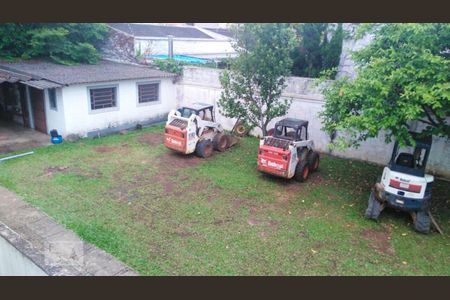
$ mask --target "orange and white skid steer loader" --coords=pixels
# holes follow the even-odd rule
[[[213,149],[222,152],[233,145],[237,143],[238,139],[231,135],[225,133],[223,128],[220,123],[215,122],[214,112],[214,108],[211,104],[197,103],[182,107],[169,113],[165,128],[164,144],[168,148],[180,153],[187,154],[195,153],[198,157],[210,157],[213,153]]]
[[[259,149],[257,165],[259,171],[288,179],[293,178],[301,182],[306,181],[310,173],[318,169],[320,161],[319,154],[314,151],[313,141],[308,139],[308,121],[291,118],[285,118],[275,124],[273,135],[266,136],[261,139]]]

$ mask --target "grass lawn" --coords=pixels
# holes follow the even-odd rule
[[[434,186],[433,213],[447,235],[415,233],[408,214],[391,211],[384,211],[378,224],[363,217],[371,187],[382,172],[381,167],[365,163],[326,156],[322,156],[320,169],[304,184],[279,179],[256,172],[257,139],[248,137],[229,150],[206,160],[174,154],[162,145],[162,126],[157,126],[123,135],[116,135],[35,149],[34,155],[0,163],[0,184],[17,193],[30,203],[48,214],[83,238],[117,257],[143,275],[406,275],[450,275],[449,198],[450,183],[438,180]]]

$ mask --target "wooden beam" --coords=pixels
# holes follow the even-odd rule
[[[28,108],[29,119],[30,127],[31,129],[35,129],[33,111],[30,89],[28,85],[26,85],[26,101]]]

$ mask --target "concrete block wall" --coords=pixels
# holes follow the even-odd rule
[[[318,115],[323,108],[324,103],[324,98],[315,83],[314,79],[297,77],[289,77],[287,80],[287,86],[282,95],[285,98],[292,99],[292,104],[287,116],[308,120],[309,122],[309,137],[314,140],[315,147],[320,151],[330,153],[328,146],[330,139],[329,137],[322,129],[321,121]],[[222,90],[220,85],[219,76],[221,71],[217,69],[188,66],[184,68],[182,79],[177,84],[177,93],[176,94],[178,106],[185,104],[196,102],[201,102],[213,104],[216,109],[216,116],[219,122],[221,122],[225,129],[231,129],[234,124],[234,120],[226,118],[220,114],[217,105]],[[350,148],[344,151],[332,151],[330,154],[346,158],[358,159],[383,165],[387,163],[391,154],[393,143],[385,144],[382,132],[378,138],[370,139],[363,143],[358,149]],[[450,141],[445,139],[438,138],[434,138],[432,149],[428,165],[428,171],[450,179]],[[259,135],[260,131],[254,130],[253,135]],[[272,126],[278,120],[273,120],[269,126]]]

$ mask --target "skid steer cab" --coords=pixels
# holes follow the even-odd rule
[[[308,139],[308,121],[292,118],[285,118],[275,124],[273,135],[266,136],[261,139],[259,148],[257,165],[259,171],[288,179],[293,178],[301,182],[306,181],[310,173],[316,171],[319,167],[320,159],[318,153],[314,151],[313,145],[313,141]]]
[[[176,110],[173,110],[169,113],[165,128],[164,143],[166,147],[174,151],[185,154],[195,153],[198,157],[208,157],[212,155],[214,150],[222,152],[232,145],[234,141],[231,136],[225,134],[221,125],[215,121],[214,112],[214,108],[211,104],[198,103],[194,103],[188,106],[184,106]]]
[[[432,142],[432,137],[423,138],[419,138],[417,133],[410,132],[415,142],[415,146],[409,145],[400,149],[398,141],[395,143],[391,157],[389,162],[383,171],[380,181],[376,183],[370,195],[369,200],[368,207],[365,214],[367,218],[377,220],[384,207],[388,207],[408,212],[411,214],[414,221],[414,225],[416,230],[423,233],[429,233],[431,221],[430,206],[432,184],[434,180],[433,176],[425,173],[426,166],[431,148]]]

